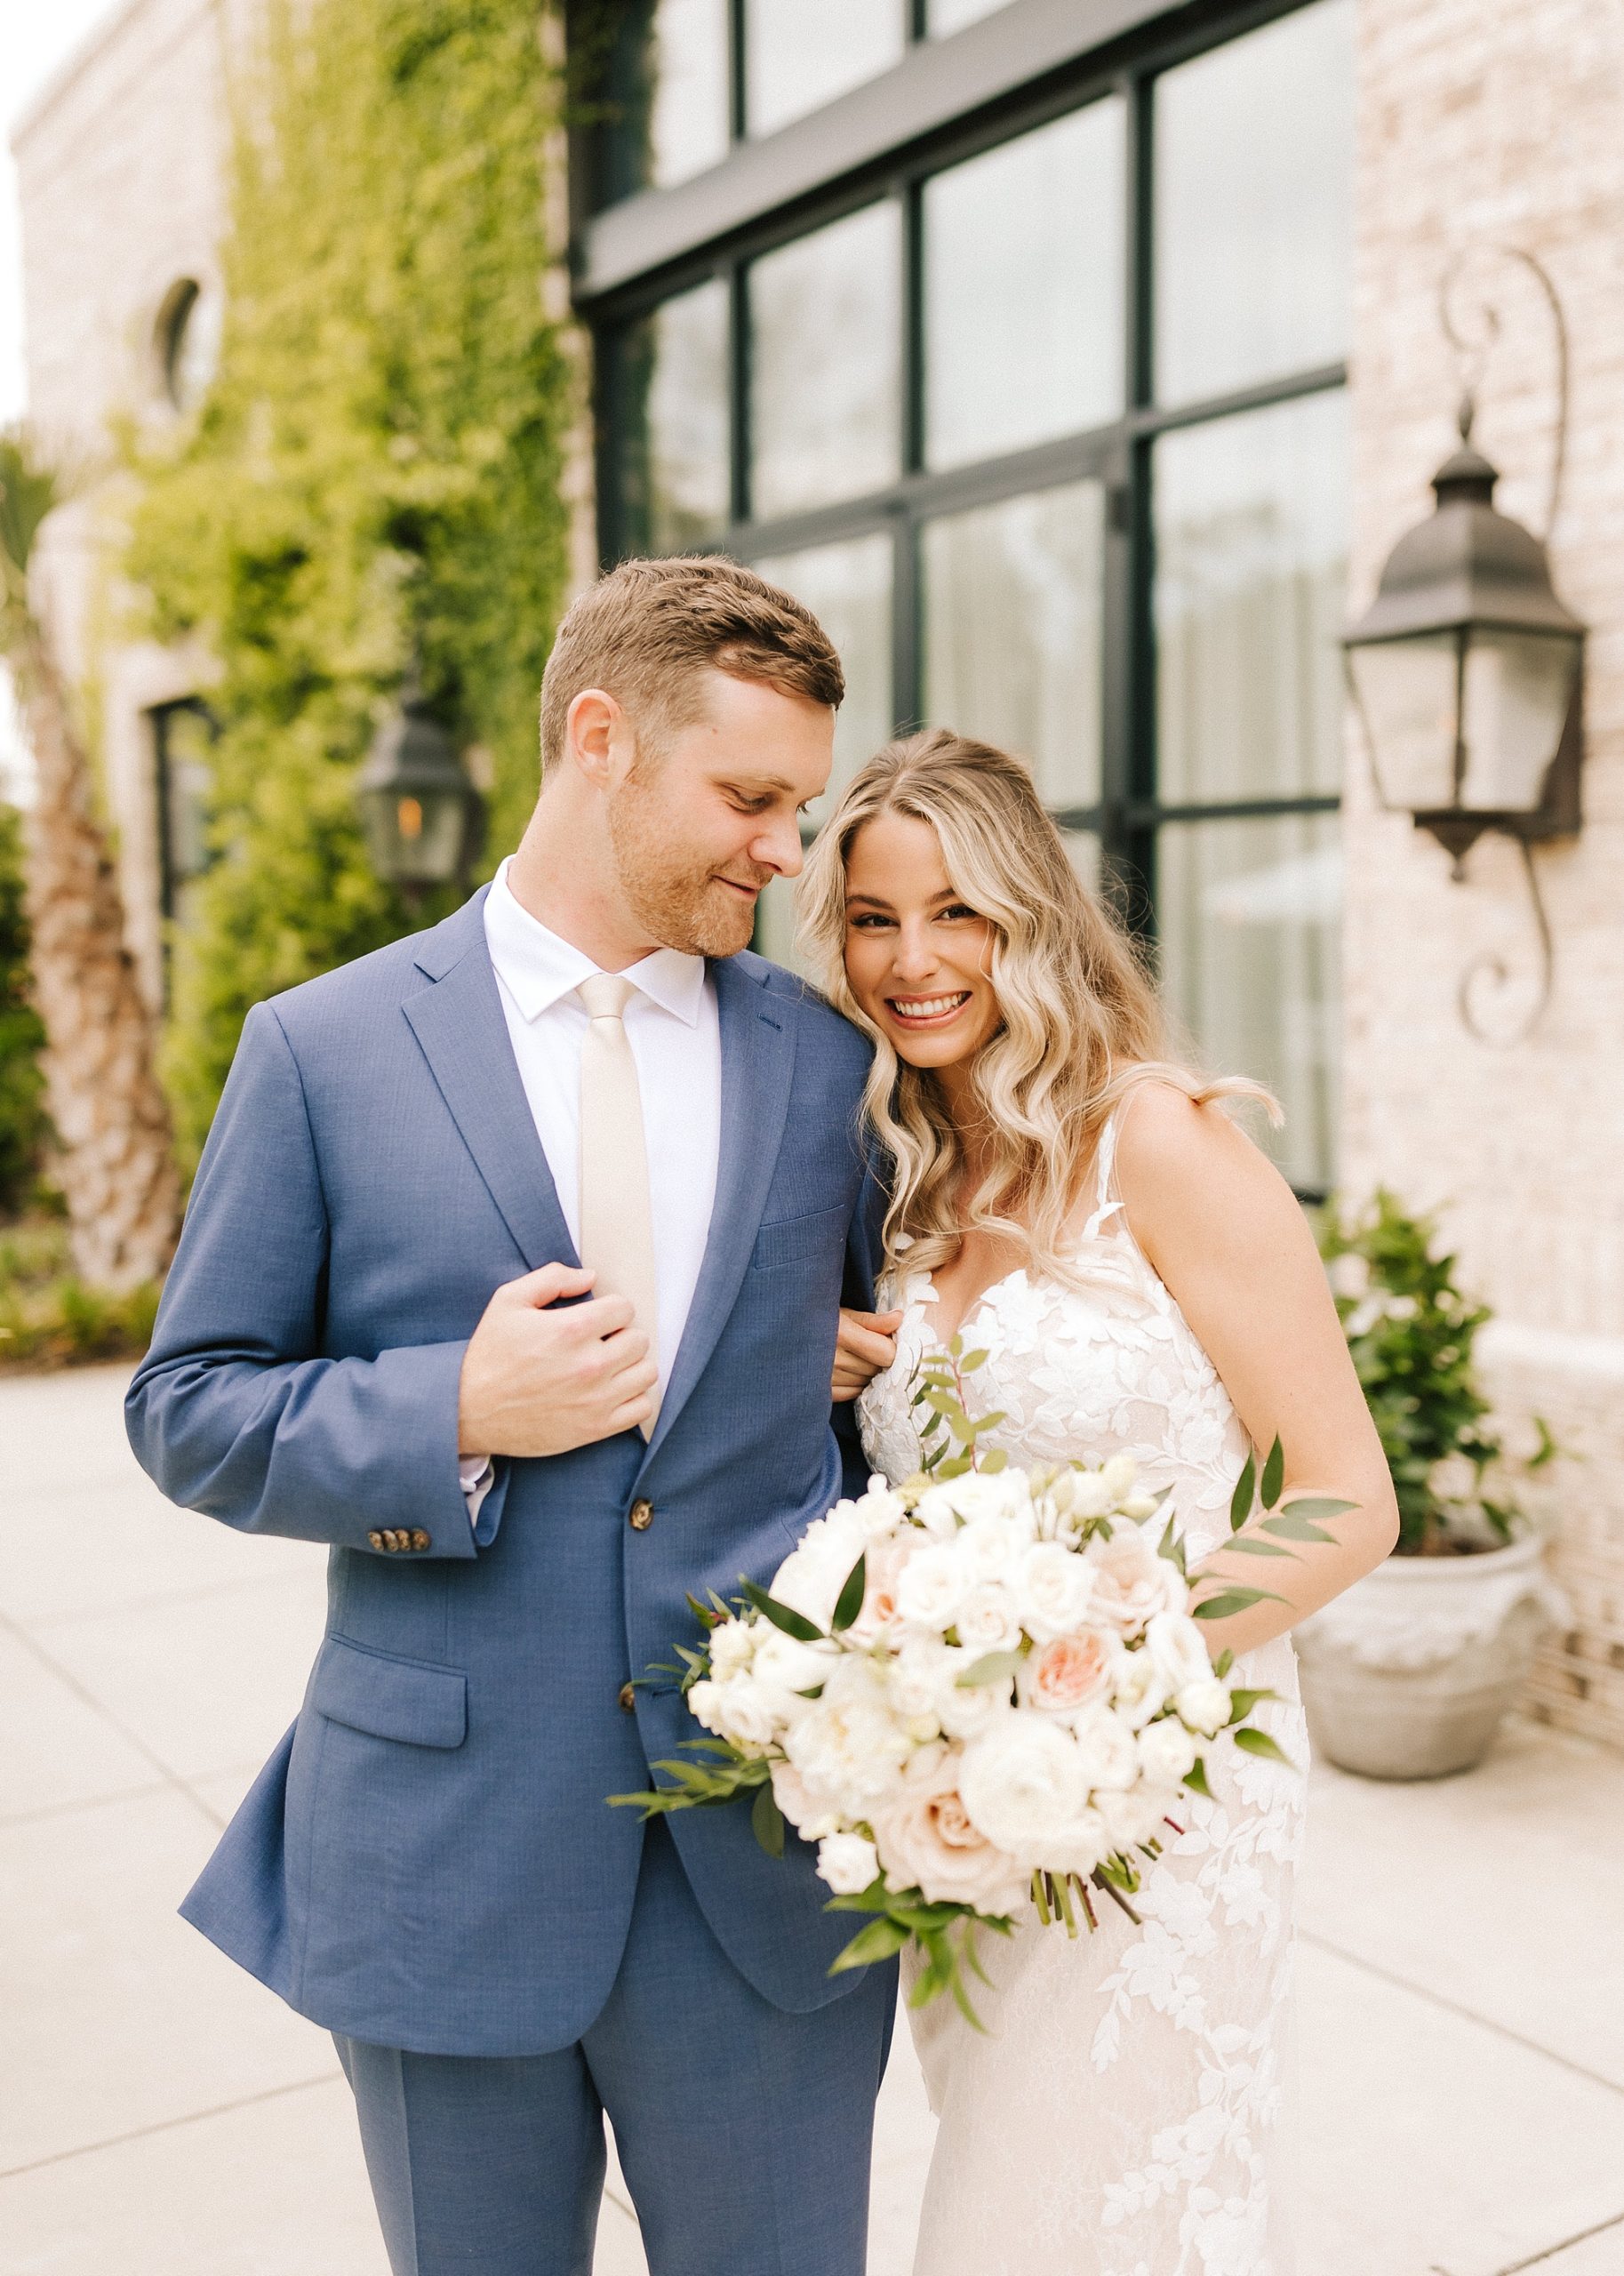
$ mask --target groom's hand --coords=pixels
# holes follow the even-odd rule
[[[467,1348],[460,1374],[459,1424],[460,1455],[552,1455],[612,1436],[648,1419],[657,1373],[644,1334],[632,1326],[633,1305],[615,1295],[564,1304],[588,1294],[595,1273],[554,1263],[504,1285],[495,1291]]]

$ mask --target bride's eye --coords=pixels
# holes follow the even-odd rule
[[[852,928],[857,930],[874,930],[885,926],[890,920],[877,912],[854,913],[850,919]]]
[[[943,918],[956,920],[967,919],[977,921],[979,913],[965,904],[959,902],[949,905],[940,912]]]

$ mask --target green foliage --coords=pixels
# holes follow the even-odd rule
[[[577,392],[564,344],[544,309],[543,138],[561,98],[542,53],[536,0],[324,0],[310,14],[275,0],[257,69],[237,88],[221,365],[204,406],[169,442],[132,437],[129,453],[140,482],[127,564],[160,639],[196,633],[220,663],[212,832],[220,858],[199,886],[176,958],[168,1072],[184,1139],[201,1142],[246,1012],[257,999],[378,946],[451,905],[444,896],[415,916],[368,868],[354,802],[353,771],[415,649],[428,697],[464,743],[483,745],[494,765],[488,843],[500,850],[518,836],[536,794],[536,692],[565,585],[567,521],[560,476]]]
[[[148,1345],[160,1291],[155,1283],[117,1297],[87,1287],[68,1271],[67,1224],[59,1217],[37,1214],[0,1233],[0,1368],[57,1366],[141,1354]]]
[[[1340,1318],[1393,1477],[1402,1523],[1397,1554],[1438,1554],[1461,1543],[1479,1517],[1502,1539],[1508,1537],[1516,1511],[1484,1492],[1484,1472],[1503,1455],[1500,1439],[1485,1421],[1490,1407],[1476,1384],[1473,1357],[1476,1334],[1491,1316],[1488,1307],[1471,1302],[1456,1285],[1454,1255],[1436,1253],[1435,1222],[1406,1213],[1395,1195],[1383,1188],[1360,1216],[1346,1222],[1328,1208],[1320,1236]],[[1542,1461],[1550,1449],[1542,1427]]]
[[[20,819],[15,808],[0,804],[0,1216],[20,1209],[31,1194],[47,1134],[40,1054],[44,1040],[43,1028],[28,995],[28,929],[24,912]]]

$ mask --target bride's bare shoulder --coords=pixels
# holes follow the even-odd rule
[[[1220,1099],[1199,1104],[1172,1084],[1149,1077],[1129,1090],[1117,1111],[1116,1169],[1118,1188],[1135,1233],[1153,1251],[1162,1239],[1200,1226],[1209,1237],[1216,1219],[1271,1215],[1284,1206],[1295,1214],[1297,1204],[1283,1177]]]

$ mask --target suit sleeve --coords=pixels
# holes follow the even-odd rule
[[[125,1405],[129,1439],[143,1468],[169,1498],[246,1533],[281,1535],[380,1554],[470,1558],[494,1535],[510,1465],[502,1464],[473,1529],[459,1472],[458,1406],[464,1341],[387,1349],[371,1358],[320,1357],[330,1230],[299,1067],[276,1009],[262,1004],[251,1011],[200,1166],[148,1356],[135,1374]]]

